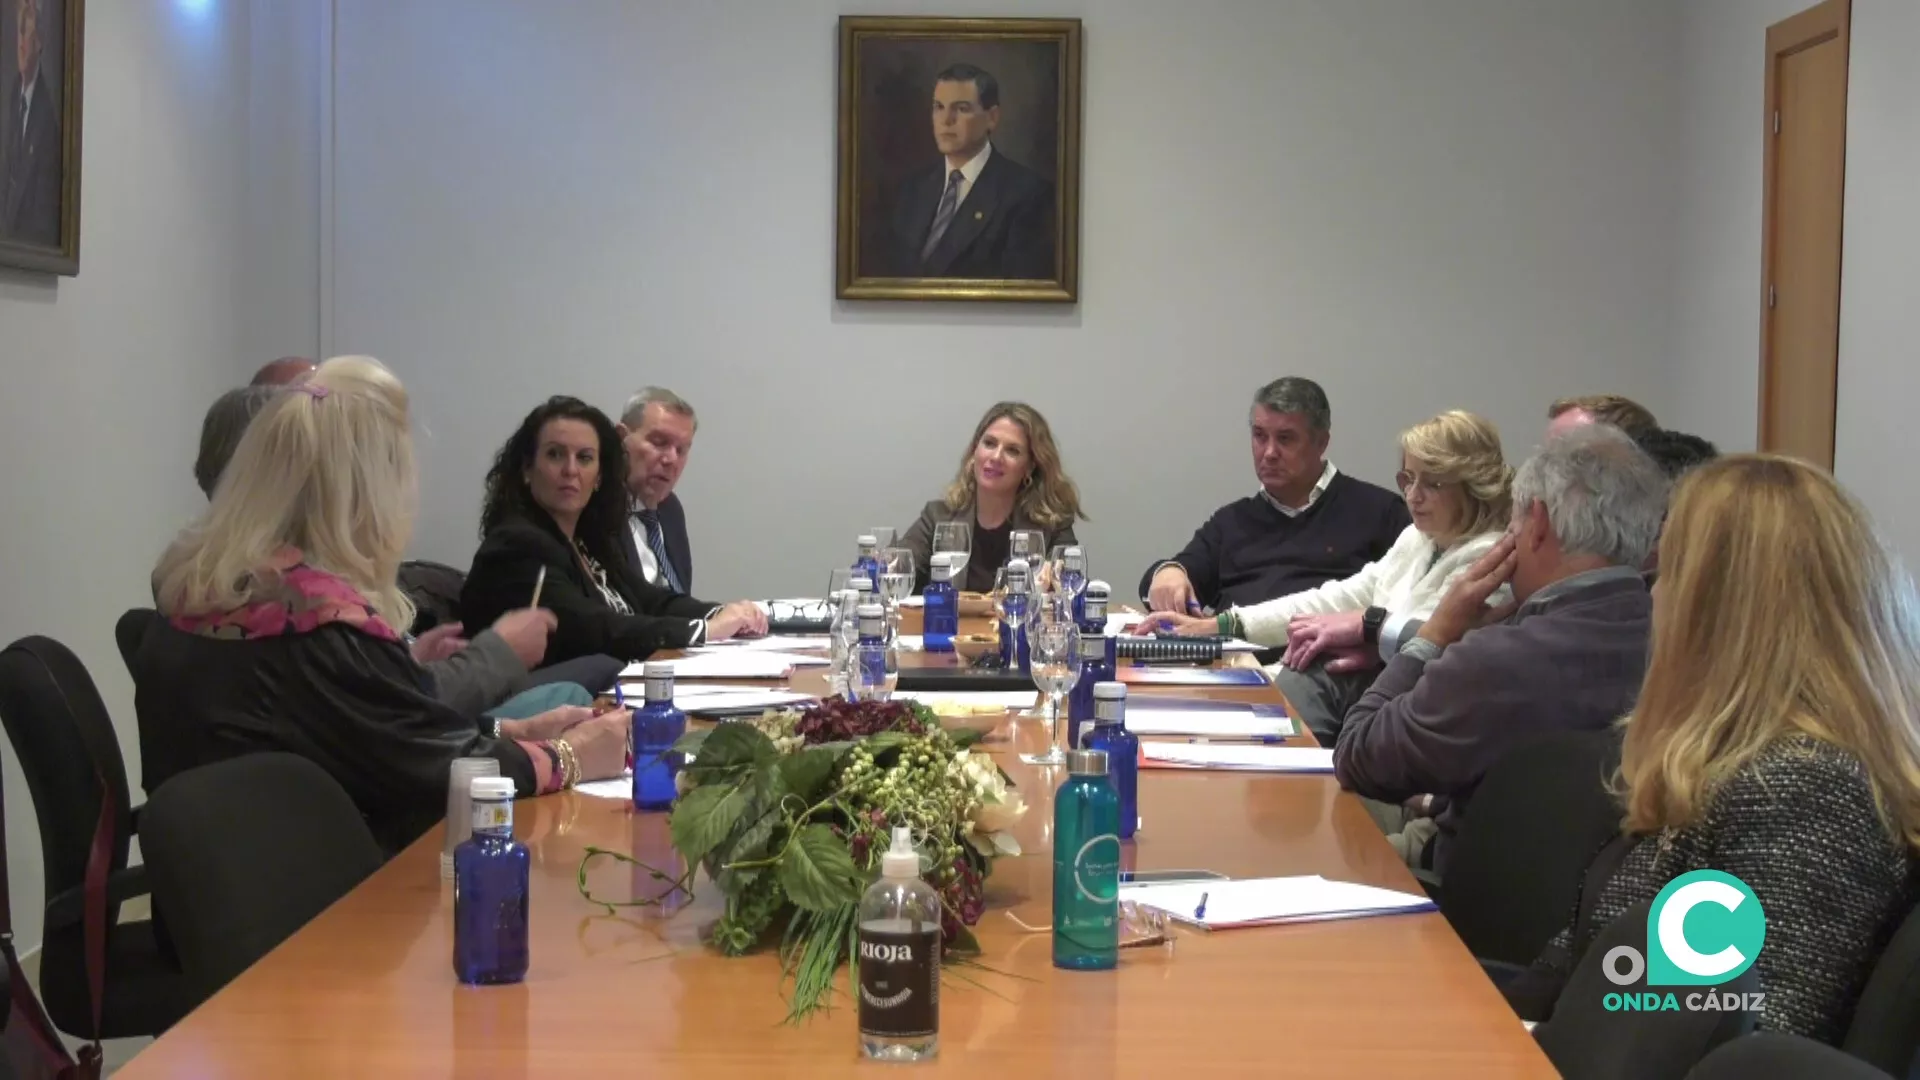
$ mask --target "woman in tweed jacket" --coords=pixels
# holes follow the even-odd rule
[[[1650,664],[1638,705],[1627,720],[1618,785],[1625,807],[1626,855],[1600,888],[1590,920],[1562,932],[1508,995],[1522,1015],[1538,1019],[1601,927],[1681,874],[1705,868],[1733,874],[1753,889],[1767,918],[1767,937],[1754,965],[1766,996],[1758,1026],[1835,1043],[1842,1038],[1873,963],[1916,899],[1920,819],[1920,595],[1877,537],[1862,508],[1825,473],[1797,460],[1744,454],[1702,466],[1681,483],[1664,533]]]

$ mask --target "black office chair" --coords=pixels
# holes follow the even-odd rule
[[[116,645],[129,672],[133,672],[135,660],[150,630],[162,622],[162,618],[156,610],[149,608],[135,608],[127,611],[116,621],[115,632]]]
[[[348,795],[325,771],[308,759],[287,753],[259,753],[191,769],[168,780],[153,794],[144,811],[142,846],[153,884],[154,901],[185,971],[194,1004],[205,1000],[380,867],[383,853]]]
[[[1772,1032],[1761,1032],[1729,1041],[1708,1055],[1686,1076],[1686,1080],[1890,1080],[1890,1074],[1835,1048],[1801,1036]]]
[[[1909,912],[1882,952],[1862,992],[1841,1047],[1849,1053],[1895,1076],[1909,1075],[1920,1048],[1920,907]]]
[[[1553,733],[1514,748],[1488,770],[1454,839],[1437,903],[1473,956],[1497,964],[1527,965],[1570,920],[1585,872],[1597,852],[1618,833],[1621,810],[1604,785],[1618,763],[1619,737],[1610,732]]]
[[[68,648],[46,637],[22,638],[0,653],[0,717],[27,781],[40,831],[46,897],[39,987],[49,1015],[62,1031],[88,1040],[157,1035],[181,1015],[182,978],[150,920],[121,922],[120,905],[149,891],[144,868],[127,865],[135,818],[118,743],[105,707],[85,667]]]
[[[440,563],[423,560],[410,560],[401,563],[398,572],[398,586],[416,605],[416,616],[410,631],[417,635],[440,624],[460,622],[459,601],[466,577],[463,571]]]
[[[1604,973],[1604,956],[1617,946],[1629,946],[1644,954],[1647,944],[1647,924],[1652,898],[1630,907],[1593,938],[1560,994],[1549,1019],[1534,1028],[1534,1037],[1565,1080],[1680,1080],[1719,1045],[1753,1031],[1755,1016],[1743,1011],[1607,1011],[1603,1004],[1608,993],[1647,993],[1645,970],[1633,986],[1617,986]],[[1673,992],[1709,991],[1746,994],[1759,992],[1758,973],[1752,968],[1716,987],[1675,987]]]

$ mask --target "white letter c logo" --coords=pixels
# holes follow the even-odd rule
[[[1740,890],[1724,882],[1715,880],[1697,880],[1684,885],[1668,897],[1658,917],[1657,930],[1660,946],[1667,959],[1679,969],[1695,976],[1712,977],[1723,975],[1746,963],[1746,957],[1732,944],[1713,954],[1702,954],[1691,947],[1684,934],[1684,921],[1690,910],[1701,903],[1714,903],[1730,911],[1736,910],[1746,897]]]

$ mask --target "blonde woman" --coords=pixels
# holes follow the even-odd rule
[[[1065,472],[1048,423],[1036,409],[1019,402],[1000,402],[989,409],[977,425],[955,477],[942,498],[927,503],[916,522],[905,531],[899,543],[914,554],[918,590],[929,581],[934,526],[951,521],[965,522],[971,526],[972,540],[968,567],[956,577],[956,588],[980,592],[992,590],[995,573],[1008,558],[1011,530],[1037,529],[1044,533],[1043,551],[1056,544],[1077,544],[1072,524],[1082,518],[1077,489]]]
[[[572,781],[618,775],[624,769],[626,713],[592,719],[585,708],[560,708],[526,720],[500,720],[496,736],[481,733],[474,721],[437,699],[430,679],[401,637],[414,611],[395,579],[412,527],[417,485],[405,389],[386,368],[368,357],[328,360],[308,379],[280,391],[247,428],[203,516],[172,543],[155,569],[155,593],[166,623],[148,634],[133,664],[145,786],[151,791],[182,770],[251,752],[277,750],[308,756],[340,782],[389,852],[409,843],[443,814],[449,765],[458,756],[492,756],[523,796],[557,789]]]
[[[1887,939],[1916,900],[1920,826],[1920,594],[1875,534],[1862,508],[1825,473],[1798,460],[1743,454],[1697,467],[1680,485],[1661,541],[1661,575],[1655,587],[1650,665],[1637,704],[1627,720],[1617,786],[1625,807],[1624,834],[1589,871],[1593,917],[1562,932],[1508,995],[1523,1013],[1537,1018],[1597,932],[1627,908],[1650,898],[1681,874],[1709,868],[1735,876],[1752,889],[1766,918],[1766,940],[1755,961],[1765,999],[1758,1026],[1835,1043],[1845,1032],[1862,986]]]
[[[1413,520],[1386,554],[1350,577],[1254,605],[1233,608],[1211,618],[1155,614],[1139,632],[1163,629],[1190,635],[1229,634],[1263,645],[1287,648],[1281,665],[1271,672],[1296,713],[1326,746],[1336,741],[1343,716],[1373,680],[1372,646],[1390,657],[1413,624],[1428,617],[1453,581],[1492,546],[1511,519],[1511,469],[1505,462],[1499,432],[1490,420],[1455,409],[1413,426],[1400,436],[1401,468],[1396,480]]]

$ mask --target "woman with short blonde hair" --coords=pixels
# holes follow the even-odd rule
[[[524,796],[623,771],[626,746],[624,713],[593,720],[587,708],[562,708],[525,720],[500,721],[494,736],[483,735],[473,719],[443,702],[402,636],[413,620],[413,605],[397,584],[398,567],[412,531],[417,487],[406,392],[390,371],[370,357],[330,359],[307,379],[280,390],[246,429],[202,517],[179,535],[155,567],[155,594],[165,623],[147,634],[133,661],[145,787],[150,791],[185,769],[251,752],[288,751],[313,759],[340,782],[389,852],[410,842],[443,814],[449,764],[461,756],[491,756]]]
[[[1268,646],[1287,646],[1282,664],[1269,670],[1294,711],[1325,745],[1332,746],[1346,713],[1371,684],[1379,656],[1391,656],[1411,625],[1428,617],[1453,581],[1492,546],[1510,521],[1512,469],[1506,464],[1497,426],[1469,412],[1452,409],[1413,426],[1400,435],[1401,469],[1396,478],[1413,520],[1386,555],[1350,577],[1254,605],[1234,608],[1211,618],[1153,614],[1140,632],[1164,627],[1185,634],[1229,634]]]
[[[1766,943],[1755,961],[1765,999],[1759,1025],[1834,1043],[1844,1034],[1859,993],[1881,949],[1920,892],[1920,596],[1856,502],[1825,472],[1795,459],[1742,454],[1701,465],[1681,481],[1661,540],[1662,572],[1654,589],[1652,655],[1638,702],[1627,720],[1617,787],[1625,808],[1624,833],[1612,873],[1586,886],[1598,890],[1588,922],[1561,932],[1516,993],[1539,1001],[1542,982],[1565,978],[1599,928],[1684,873],[1710,869],[1733,875],[1753,890],[1767,919]]]

